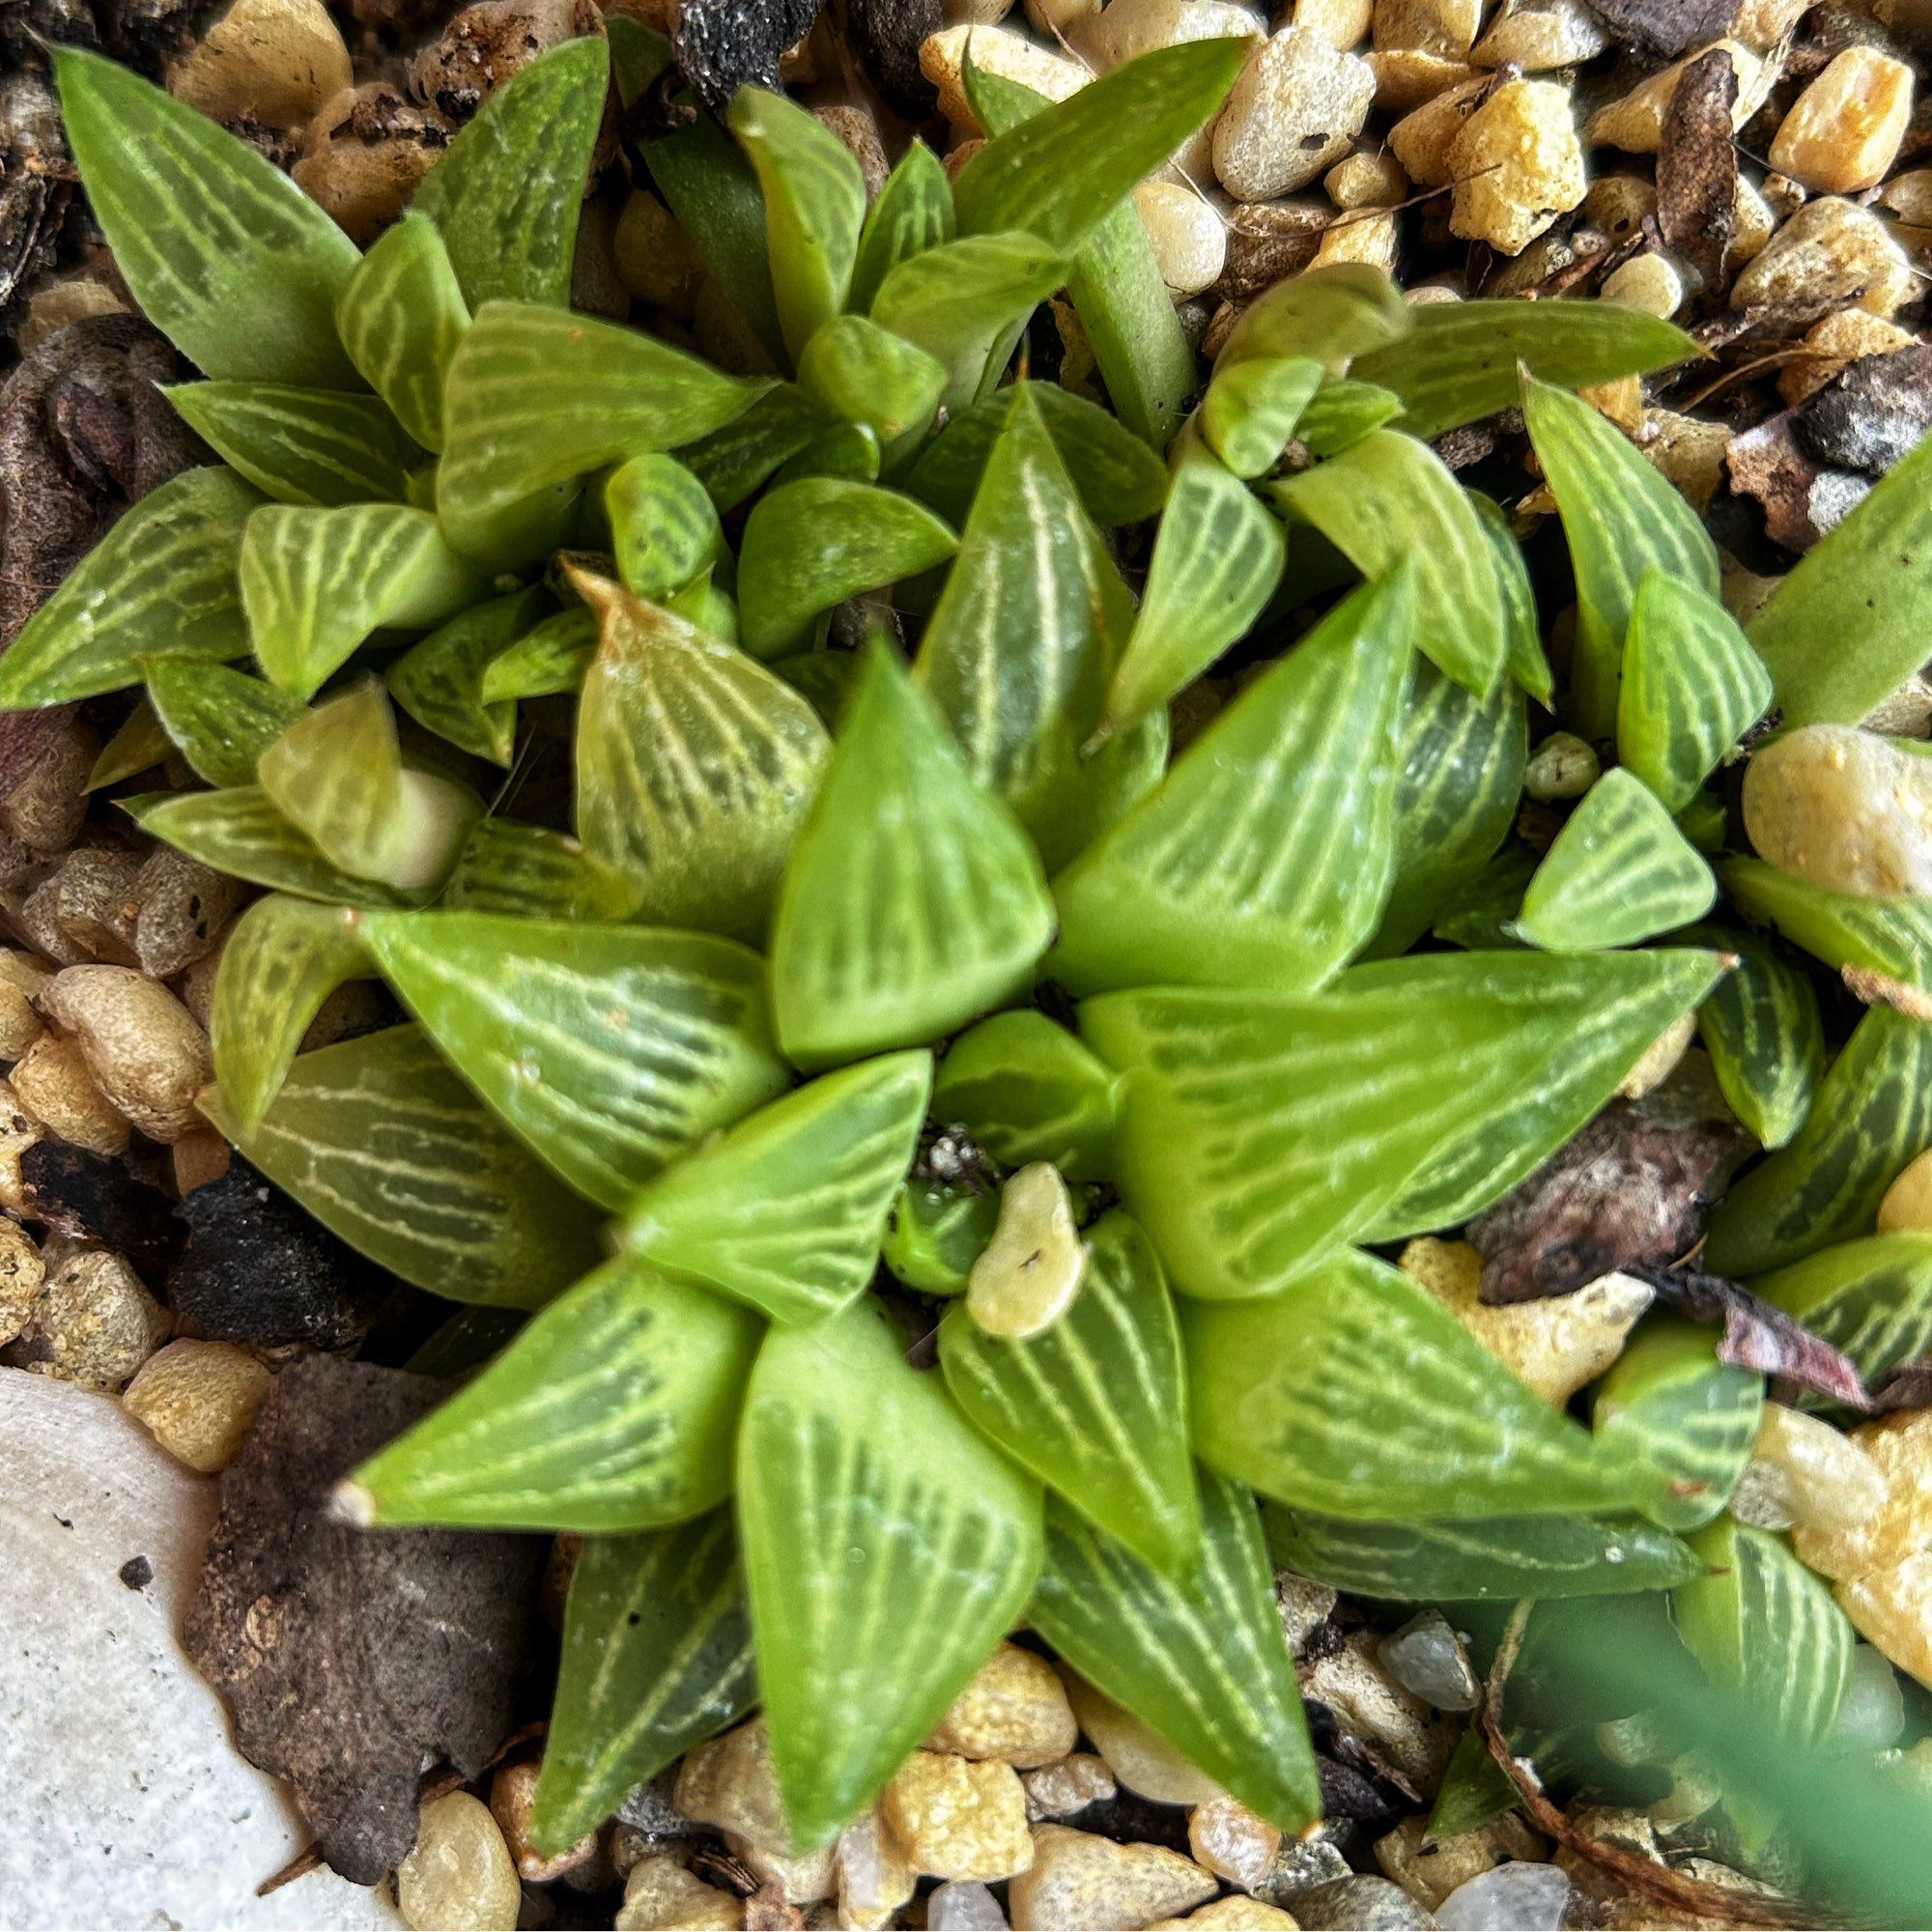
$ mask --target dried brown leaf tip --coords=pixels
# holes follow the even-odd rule
[[[1594,10],[1630,40],[1672,58],[1723,33],[1736,11],[1730,0],[1593,0]]]

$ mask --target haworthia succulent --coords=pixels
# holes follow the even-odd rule
[[[1243,1487],[1208,1472],[1202,1479],[1203,1531],[1197,1567],[1179,1578],[1155,1568],[1053,1498],[1048,1501],[1046,1559],[1030,1609],[1031,1622],[1064,1658],[1250,1809],[1291,1833],[1308,1829],[1321,1813],[1321,1797],[1302,1702],[1274,1597],[1273,1577],[1253,1498]]]
[[[1388,389],[1375,384],[1343,378],[1328,380],[1310,400],[1295,426],[1295,436],[1313,455],[1323,457],[1338,454],[1376,429],[1389,423],[1402,413],[1401,399]]]
[[[1867,1236],[1823,1248],[1803,1259],[1753,1279],[1752,1290],[1848,1355],[1868,1383],[1876,1384],[1888,1372],[1932,1349],[1932,1233],[1907,1231]]]
[[[545,827],[493,816],[480,819],[471,828],[441,892],[440,903],[447,909],[518,914],[542,919],[580,919],[603,923],[626,919],[636,908],[639,895],[631,881],[588,854],[577,839]]]
[[[171,385],[164,392],[179,415],[241,476],[278,502],[332,506],[370,499],[400,499],[407,492],[410,470],[427,459],[398,426],[385,406],[374,397],[260,383],[206,382]]]
[[[1469,492],[1470,502],[1490,541],[1505,620],[1507,668],[1511,678],[1547,709],[1552,705],[1554,679],[1542,644],[1540,614],[1526,564],[1506,514],[1492,499],[1477,492]]]
[[[738,1442],[738,1517],[756,1639],[757,1671],[780,1787],[797,1849],[822,1844],[870,1799],[930,1730],[1024,1606],[1041,1566],[1040,1492],[969,1429],[934,1379],[909,1369],[884,1316],[864,1304],[807,1328],[770,1331],[753,1370]]]
[[[787,1079],[765,1029],[763,967],[754,954],[725,939],[642,926],[597,926],[462,911],[365,918],[360,929],[389,982],[477,1094],[562,1179],[603,1207],[620,1208],[636,1186],[713,1130],[735,1121],[782,1089]]]
[[[174,748],[173,742],[157,717],[149,698],[143,696],[108,739],[88,773],[83,789],[88,794],[124,781],[161,763]]]
[[[871,429],[883,443],[925,430],[947,386],[946,365],[917,345],[858,314],[831,318],[814,332],[798,358],[800,385],[832,414]]]
[[[976,1143],[1009,1168],[1045,1159],[1070,1180],[1103,1180],[1109,1165],[1120,1081],[1070,1033],[1037,1010],[1026,1009],[992,1015],[954,1040],[940,1065],[931,1105],[935,1119],[963,1126]]]
[[[1786,960],[1775,943],[1757,934],[1703,925],[1684,937],[1734,955],[1739,963],[1716,987],[1699,1012],[1699,1035],[1723,1096],[1741,1122],[1767,1150],[1784,1146],[1804,1124],[1825,1068],[1826,1051],[1818,999],[1807,977]]]
[[[423,213],[410,209],[373,243],[348,280],[336,303],[335,320],[344,346],[358,372],[384,401],[407,434],[425,449],[440,451],[443,444],[443,385],[448,365],[470,317],[440,232]]]
[[[514,704],[501,699],[486,704],[481,692],[489,667],[500,653],[534,627],[547,604],[542,590],[532,587],[472,605],[412,646],[387,668],[384,679],[393,699],[422,726],[470,753],[507,766],[514,749],[516,715]]]
[[[874,644],[785,871],[772,936],[772,1000],[779,1037],[793,1061],[814,1066],[934,1038],[1009,997],[1026,982],[1052,931],[1053,910],[1037,860],[1009,811],[976,784],[932,708],[882,644]]]
[[[871,202],[861,232],[848,298],[850,307],[861,314],[868,310],[886,275],[897,265],[953,239],[956,228],[951,183],[939,158],[922,139],[914,138]]]
[[[549,616],[488,661],[484,668],[477,696],[485,706],[578,691],[583,681],[599,641],[599,625],[595,611],[581,604]]]
[[[1528,884],[1515,926],[1520,937],[1548,951],[1567,952],[1631,945],[1701,918],[1714,904],[1718,886],[1709,867],[1682,836],[1663,806],[1635,776],[1621,767],[1601,777],[1571,814]]]
[[[735,1424],[763,1326],[754,1315],[707,1290],[663,1276],[638,1256],[610,1262],[542,1310],[489,1367],[427,1417],[354,1471],[355,1512],[369,1522],[612,1532],[684,1520],[716,1506],[730,1492]]]
[[[1512,839],[1448,898],[1431,924],[1432,935],[1445,943],[1472,950],[1520,947],[1524,944],[1516,923],[1526,889],[1540,863],[1537,854],[1520,840]]]
[[[722,427],[679,448],[679,459],[699,478],[721,514],[738,506],[776,471],[830,426],[823,411],[795,384],[781,384],[765,389],[743,413]]]
[[[947,1296],[964,1293],[972,1266],[990,1242],[998,1221],[999,1194],[992,1188],[973,1180],[939,1182],[914,1176],[902,1189],[888,1219],[881,1255],[891,1275],[924,1293]]]
[[[602,504],[608,517],[618,579],[636,597],[662,603],[725,555],[725,543],[716,510],[698,478],[681,463],[664,453],[652,452],[634,458],[618,467],[605,482]]]
[[[1878,896],[1835,892],[1783,871],[1758,859],[1741,858],[1725,862],[1719,873],[1729,895],[1747,917],[1771,926],[1832,968],[1844,970],[1855,982],[1859,973],[1876,975],[1899,988],[1932,994],[1932,900],[1904,895]]]
[[[1280,355],[1311,355],[1336,375],[1352,360],[1406,338],[1417,317],[1385,272],[1364,264],[1332,264],[1279,280],[1247,305],[1216,358],[1217,374],[1244,360]]]
[[[1251,478],[1262,474],[1278,459],[1324,375],[1321,363],[1310,355],[1291,355],[1243,360],[1216,373],[1204,398],[1201,420],[1203,435],[1219,459],[1237,476]]]
[[[1336,972],[1374,930],[1393,866],[1399,753],[1398,723],[1415,616],[1409,574],[1401,569],[1351,595],[1301,644],[1268,668],[1178,761],[1163,782],[1054,878],[1061,933],[1049,966],[1054,977],[1080,995],[1134,985],[1203,983],[1310,992]]]
[[[950,1391],[969,1420],[995,1443],[1143,1560],[1177,1576],[1190,1571],[1201,1548],[1201,1511],[1187,1430],[1187,1400],[1178,1323],[1157,1259],[1145,1235],[1127,1215],[1114,1209],[1090,1230],[1088,1268],[1071,1306],[1059,1320],[1032,1339],[1013,1341],[988,1335],[959,1304],[949,1311],[940,1325],[940,1358]]]
[[[501,1130],[416,1028],[404,1027],[365,1036],[300,1057],[259,1127],[246,1130],[217,1087],[198,1096],[203,1113],[249,1160],[352,1247],[412,1284],[459,1301],[535,1308],[550,1299],[596,1261],[594,1230],[580,1202],[531,1165],[522,1146]]]
[[[779,1098],[651,1180],[626,1205],[620,1237],[625,1247],[669,1271],[702,1281],[783,1322],[809,1322],[838,1312],[867,1288],[875,1268],[887,1216],[912,1160],[931,1084],[931,1056],[923,1051],[887,1056],[841,1069]]]

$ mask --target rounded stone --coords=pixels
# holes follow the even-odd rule
[[[1874,896],[1932,893],[1932,762],[1899,751],[1883,738],[1851,725],[1814,724],[1796,728],[1752,754],[1742,790],[1746,828],[1758,854],[1786,873],[1836,892]]]

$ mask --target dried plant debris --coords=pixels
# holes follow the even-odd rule
[[[1739,170],[1732,129],[1739,82],[1729,50],[1719,45],[1700,54],[1686,67],[1664,111],[1657,165],[1658,226],[1664,247],[1677,251],[1702,281],[1701,307],[1717,308],[1726,284],[1726,259],[1737,231]]]
[[[1730,23],[1735,9],[1728,0],[1592,0],[1593,10],[1633,42],[1657,53],[1673,58],[1719,38]]]
[[[110,1158],[50,1136],[39,1140],[19,1156],[23,1213],[62,1234],[97,1242],[125,1255],[146,1282],[160,1283],[182,1244],[183,1231],[175,1215],[175,1203],[164,1188],[139,1173],[124,1158]]]
[[[221,1477],[221,1507],[184,1636],[192,1659],[231,1703],[238,1743],[250,1760],[288,1778],[329,1864],[357,1883],[375,1884],[415,1842],[419,1771],[445,1759],[467,1777],[480,1772],[511,1726],[511,1691],[521,1666],[542,1547],[536,1539],[434,1531],[368,1533],[330,1519],[327,1499],[335,1479],[434,1407],[447,1385],[371,1365],[311,1355],[277,1376],[240,1455]]]

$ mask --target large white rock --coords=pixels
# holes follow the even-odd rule
[[[224,1707],[188,1662],[177,1639],[214,1511],[214,1483],[178,1468],[110,1397],[22,1371],[0,1368],[0,1787],[9,1816],[0,1837],[0,1920],[13,1932],[81,1925],[204,1932],[396,1927],[404,1923],[382,1889],[357,1888],[320,1868],[263,1899],[253,1888],[301,1850],[308,1837],[278,1781],[249,1766],[232,1747]],[[121,1580],[123,1565],[145,1557],[154,1579],[138,1590]]]

